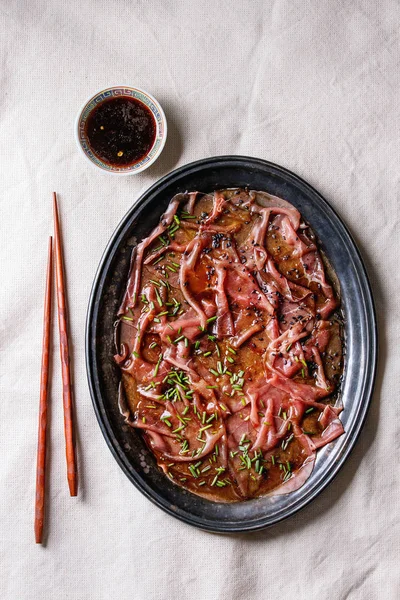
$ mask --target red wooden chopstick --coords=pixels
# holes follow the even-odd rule
[[[74,427],[73,422],[72,390],[70,372],[70,357],[69,350],[65,288],[62,248],[61,243],[57,199],[55,191],[53,195],[54,219],[55,265],[58,311],[58,317],[60,341],[60,348],[62,372],[63,390],[64,426],[66,448],[67,476],[70,493],[71,496],[77,496],[77,470],[75,452]]]
[[[52,237],[49,238],[48,258],[45,295],[44,314],[44,320],[42,354],[40,391],[39,419],[37,459],[36,482],[35,515],[34,527],[36,543],[42,543],[45,512],[46,459],[47,412],[48,381],[49,369],[50,341],[51,316],[52,274]]]

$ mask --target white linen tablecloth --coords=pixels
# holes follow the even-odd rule
[[[0,552],[0,599],[5,600],[193,600],[311,600],[397,600],[400,596],[399,499],[399,389],[400,385],[399,241],[400,146],[399,125],[400,62],[399,0],[352,1],[306,0],[246,1],[86,0],[80,1],[2,0],[0,4],[1,42],[0,157],[1,189],[1,256]],[[317,187],[348,224],[363,254],[372,282],[379,320],[380,364],[372,407],[358,444],[337,478],[321,496],[293,518],[261,533],[228,537],[201,532],[163,513],[140,494],[123,474],[108,449],[97,424],[87,386],[84,357],[85,317],[92,281],[105,245],[122,216],[146,188],[172,169],[196,159],[225,153],[257,156],[288,167]],[[68,284],[81,483],[78,499],[69,498],[65,469],[60,368],[56,317],[54,321],[50,439],[48,532],[46,546],[34,545],[33,513],[43,301],[47,238],[52,231],[51,191],[59,192]],[[112,84],[140,86],[156,96],[166,110],[169,126],[168,142],[160,160],[141,176],[117,178],[95,171],[77,151],[72,129],[78,108],[93,93]]]

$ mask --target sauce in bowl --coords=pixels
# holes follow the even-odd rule
[[[101,160],[110,165],[119,167],[134,165],[145,157],[150,151],[156,139],[156,124],[153,114],[147,106],[136,98],[126,97],[114,97],[103,101],[92,111],[86,122],[85,131],[88,142],[93,153]]]

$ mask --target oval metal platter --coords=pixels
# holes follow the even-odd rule
[[[309,503],[330,483],[344,463],[360,434],[372,395],[377,359],[377,336],[373,299],[365,268],[356,246],[343,222],[321,195],[302,179],[282,167],[259,159],[237,156],[221,156],[198,161],[179,168],[161,179],[143,194],[124,217],[112,237],[104,253],[95,278],[89,304],[86,328],[86,362],[91,395],[99,424],[108,445],[119,465],[135,486],[161,509],[185,522],[209,531],[228,533],[261,529],[290,516]],[[231,504],[211,502],[180,488],[161,473],[140,434],[126,425],[118,410],[119,371],[113,361],[114,349],[113,335],[117,312],[127,280],[132,248],[155,227],[173,195],[179,192],[198,190],[204,192],[231,187],[246,187],[257,190],[263,190],[286,199],[296,206],[314,230],[327,257],[338,277],[345,321],[345,363],[341,394],[344,407],[341,417],[346,433],[319,451],[314,471],[303,487],[287,495],[269,496]]]

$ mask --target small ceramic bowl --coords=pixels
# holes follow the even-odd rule
[[[83,106],[77,116],[75,124],[75,137],[78,147],[89,162],[98,168],[106,172],[117,175],[130,175],[142,172],[155,162],[160,155],[164,147],[167,136],[167,122],[163,109],[156,99],[148,93],[138,88],[119,86],[108,88],[99,92],[90,98]],[[118,166],[110,164],[102,160],[92,151],[86,133],[86,122],[90,114],[100,103],[114,97],[129,97],[140,101],[149,109],[154,117],[156,125],[156,134],[154,143],[149,152],[139,161],[130,165],[124,165]]]

